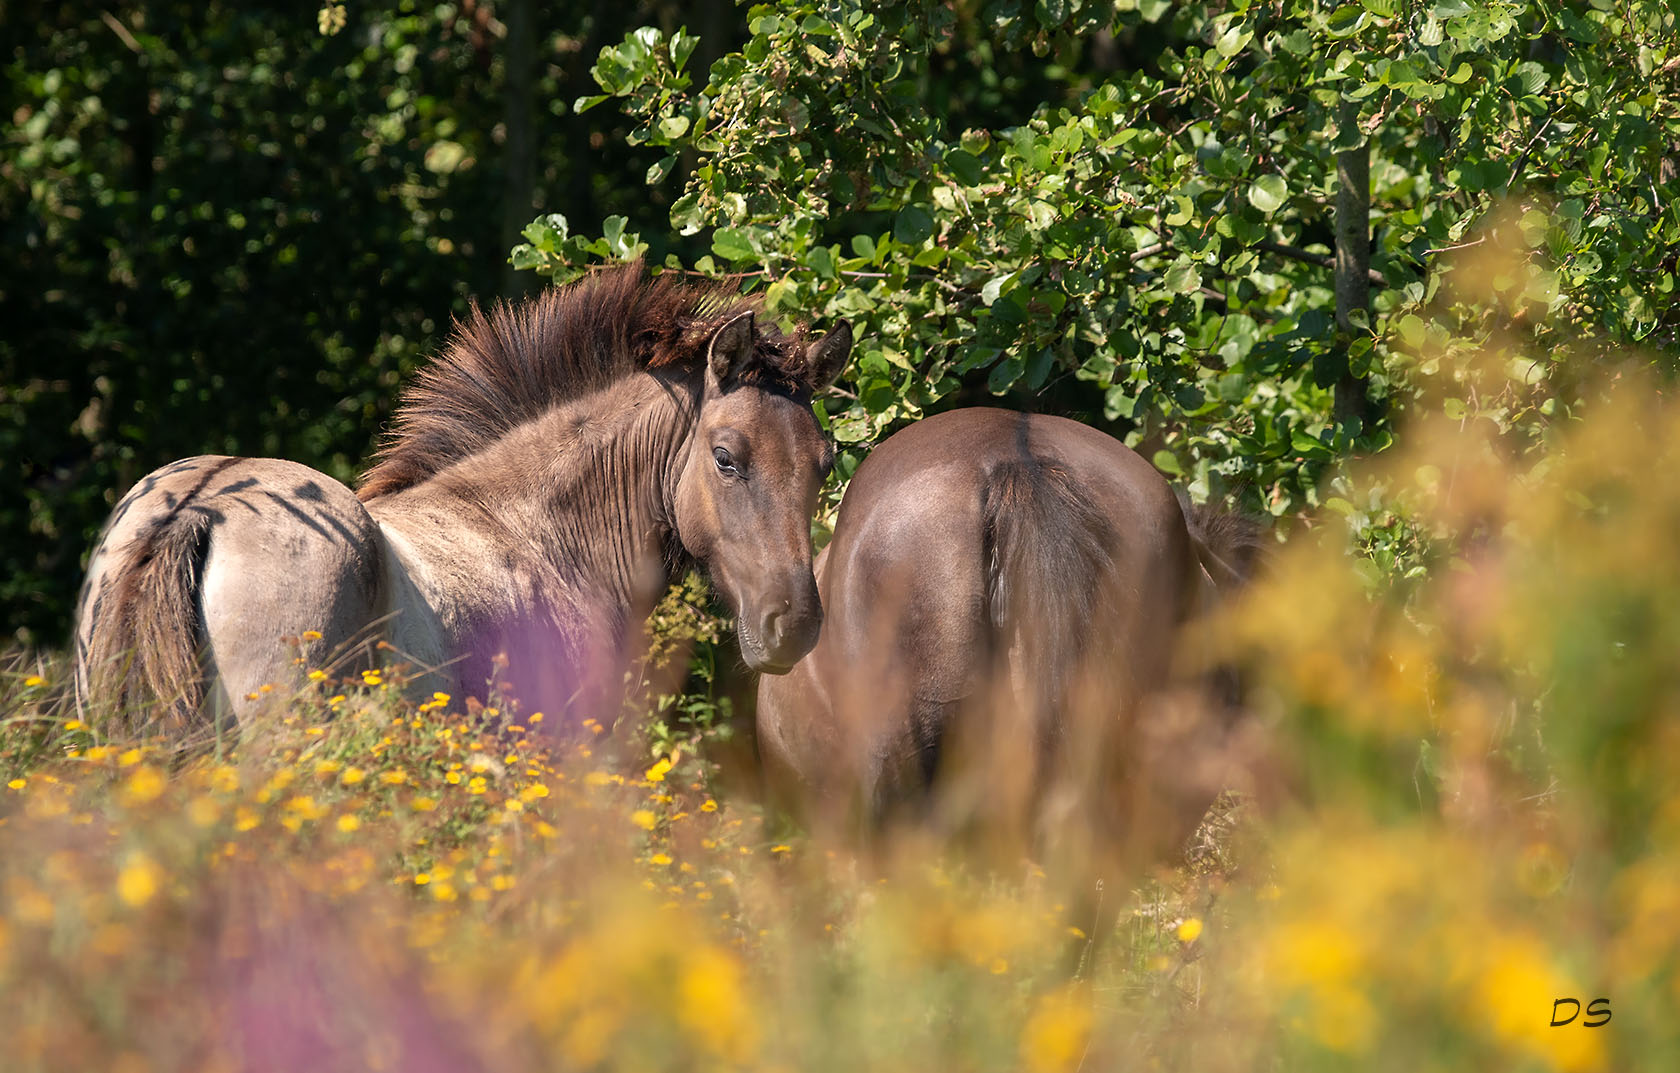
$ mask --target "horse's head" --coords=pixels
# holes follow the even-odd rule
[[[726,321],[703,341],[706,351],[703,395],[686,458],[682,460],[674,501],[676,529],[686,551],[702,564],[735,613],[743,658],[754,671],[783,674],[815,645],[823,613],[812,573],[810,523],[819,489],[832,463],[832,450],[818,426],[810,405],[810,394],[832,383],[844,366],[851,347],[851,330],[844,321],[800,353],[786,354],[794,340],[761,340],[750,311]]]

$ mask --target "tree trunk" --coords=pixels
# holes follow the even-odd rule
[[[505,170],[501,251],[505,259],[534,215],[534,166],[532,106],[536,44],[536,35],[531,0],[509,0],[506,6],[506,44],[504,60],[505,132]],[[503,296],[512,297],[524,293],[533,282],[529,273],[518,272],[508,263],[503,270]]]
[[[1334,217],[1336,318],[1341,371],[1334,388],[1334,414],[1338,421],[1353,417],[1368,425],[1371,411],[1366,378],[1355,376],[1348,363],[1350,341],[1368,329],[1370,296],[1370,192],[1368,143],[1362,137],[1355,147],[1336,153],[1338,183]],[[1359,102],[1342,99],[1338,113],[1338,127],[1344,137],[1358,127]],[[1354,322],[1354,311],[1366,312],[1365,328]]]

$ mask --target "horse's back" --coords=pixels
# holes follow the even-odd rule
[[[295,654],[281,639],[319,632],[318,655],[349,649],[379,610],[382,562],[379,530],[353,493],[341,483],[303,465],[283,460],[203,456],[174,462],[146,476],[119,502],[91,559],[77,614],[78,683],[85,697],[105,674],[133,702],[132,684],[144,685],[151,694],[176,691],[177,718],[185,720],[207,700],[220,718],[245,715],[263,686],[284,687],[296,676]],[[209,678],[216,681],[211,697],[187,677]]]
[[[760,692],[760,727],[781,764],[801,771],[808,782],[861,778],[872,809],[931,785],[955,724],[978,727],[994,752],[1009,728],[975,714],[978,698],[995,703],[1013,675],[1017,702],[1039,682],[1071,680],[1084,656],[1124,670],[1108,678],[1129,695],[1150,688],[1165,672],[1168,639],[1182,614],[1183,583],[1192,555],[1182,513],[1171,488],[1153,467],[1113,438],[1074,421],[990,409],[969,409],[933,416],[890,437],[867,458],[849,485],[819,579],[826,621],[817,647],[787,680],[764,679]],[[1048,735],[1032,715],[1013,724],[1023,783],[1033,783]]]

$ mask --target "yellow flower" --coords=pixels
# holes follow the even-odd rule
[[[137,851],[129,855],[117,878],[117,892],[122,901],[132,907],[142,906],[156,894],[160,883],[161,871],[146,854]]]
[[[662,782],[673,765],[669,758],[662,758],[645,772],[646,779],[651,782]]]
[[[711,813],[717,811],[718,806],[715,800],[708,799],[700,805],[700,811],[706,813]]]
[[[657,825],[657,819],[654,813],[645,809],[632,812],[631,821],[637,826],[650,831]]]
[[[516,798],[509,798],[504,803],[504,807],[508,813],[518,813],[523,811],[524,807],[524,803]]]
[[[364,684],[368,686],[377,686],[383,683],[381,672],[374,670],[364,670],[361,675]]]
[[[531,724],[537,724],[542,722],[544,718],[544,714],[541,712],[534,712],[527,718],[527,722]]]
[[[656,853],[649,858],[650,863],[657,866],[665,866],[672,863],[672,859],[667,854],[661,853]]]
[[[442,704],[447,704],[451,699],[451,695],[444,692],[434,692],[432,696],[433,701]]]
[[[328,677],[325,671],[318,669],[311,669],[307,675],[308,679],[312,681],[323,681]]]
[[[439,882],[431,885],[432,894],[437,901],[451,902],[457,900],[458,892],[454,886],[446,882]]]
[[[71,719],[65,722],[65,729],[69,731],[74,731],[84,729],[86,725],[80,719]]]
[[[516,881],[513,877],[503,874],[498,874],[491,879],[491,887],[498,891],[506,891],[514,886]]]
[[[469,780],[468,787],[469,793],[477,795],[485,793],[487,789],[487,783],[484,777],[480,776],[475,776]]]
[[[358,830],[360,826],[360,822],[358,817],[352,814],[346,814],[339,817],[337,821],[337,829],[342,832],[349,833]]]
[[[38,675],[30,675],[24,679],[23,684],[25,688],[36,688],[45,684],[45,679]]]
[[[451,770],[445,776],[446,782],[452,785],[460,784],[462,777],[458,771]]]
[[[123,793],[125,800],[131,804],[143,804],[154,800],[162,794],[166,786],[166,779],[158,769],[150,765],[145,765],[135,770],[126,782]]]
[[[235,825],[236,831],[246,832],[258,826],[260,820],[256,813],[248,807],[242,805],[237,807]]]
[[[412,881],[416,885],[426,885],[430,883],[432,878],[430,874],[425,872],[415,874]]]
[[[548,797],[550,792],[547,786],[542,783],[535,783],[522,790],[519,795],[521,799],[528,802]]]
[[[1041,999],[1023,1030],[1020,1042],[1020,1055],[1026,1067],[1039,1073],[1058,1073],[1075,1069],[1085,1052],[1091,1029],[1093,1016],[1089,998],[1071,986],[1046,995]]]
[[[340,780],[343,785],[352,786],[360,783],[366,778],[366,773],[358,767],[353,766],[344,770]]]
[[[407,781],[407,777],[405,772],[399,769],[382,773],[379,778],[381,782],[387,785],[400,785]]]
[[[131,748],[120,755],[118,759],[119,765],[125,767],[130,767],[140,762],[144,754],[142,749],[138,748]]]
[[[207,828],[214,825],[220,817],[219,805],[213,797],[200,796],[195,798],[188,804],[188,817],[195,826]]]
[[[437,803],[434,799],[424,796],[420,796],[415,798],[411,803],[411,807],[414,811],[423,812],[429,812],[436,808]]]
[[[14,778],[7,783],[8,788],[14,790],[22,790],[27,786],[27,781],[22,778]]]
[[[772,847],[770,851],[773,854],[787,854],[791,853],[791,847],[785,844],[777,844]]]
[[[1184,943],[1192,943],[1199,937],[1203,930],[1203,922],[1198,918],[1193,917],[1183,920],[1178,926],[1175,933],[1178,940]]]

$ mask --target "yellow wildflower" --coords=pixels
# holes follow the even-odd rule
[[[700,805],[700,811],[706,813],[711,813],[717,811],[718,806],[715,800],[708,799]]]
[[[668,758],[662,758],[645,772],[645,776],[649,782],[662,782],[673,766],[672,761]]]
[[[524,807],[524,803],[520,800],[516,798],[509,798],[504,803],[505,810],[510,813],[518,813],[523,811]]]
[[[665,866],[672,863],[672,859],[666,853],[656,853],[649,858],[650,863],[657,866]]]
[[[22,778],[14,778],[7,783],[8,788],[14,790],[23,790],[27,785],[27,781]]]
[[[544,783],[535,783],[521,790],[519,795],[521,799],[528,802],[548,797],[550,793],[549,788]]]
[[[304,641],[311,642],[321,640],[323,635],[320,631],[314,630],[306,630],[300,635]]]
[[[358,817],[352,814],[346,814],[339,817],[337,821],[337,829],[342,832],[349,833],[358,830],[360,826],[360,822]]]
[[[42,676],[36,675],[30,675],[25,678],[23,684],[25,688],[36,688],[45,684],[45,680]]]
[[[366,773],[358,767],[353,766],[345,769],[339,781],[344,785],[349,786],[361,783],[366,778]]]
[[[1043,1073],[1075,1070],[1085,1052],[1092,1025],[1092,1010],[1090,1000],[1073,987],[1065,987],[1045,996],[1038,1004],[1023,1030],[1020,1042],[1020,1053],[1024,1065],[1029,1069]]]
[[[117,892],[122,901],[132,907],[142,906],[154,897],[160,884],[161,870],[145,853],[136,851],[128,856],[117,878]]]
[[[407,781],[406,773],[400,769],[385,772],[380,775],[380,782],[389,785],[400,785]]]
[[[1175,933],[1178,940],[1184,943],[1192,943],[1199,937],[1203,930],[1203,923],[1199,918],[1191,917],[1182,921],[1178,926]]]
[[[123,767],[130,767],[140,762],[144,754],[142,749],[135,747],[127,750],[120,755],[118,759],[119,765]]]
[[[80,719],[71,719],[65,722],[65,730],[74,731],[84,729],[86,725]]]
[[[771,847],[770,853],[775,854],[786,854],[791,853],[791,847],[785,844],[778,844]]]
[[[307,676],[310,681],[323,681],[328,677],[325,671],[318,669],[312,669],[308,672]]]
[[[487,790],[487,783],[484,777],[480,776],[475,776],[468,782],[468,792],[476,795],[485,793]]]
[[[654,813],[645,809],[641,809],[632,813],[631,820],[635,825],[647,830],[651,830],[657,825],[657,819]]]
[[[415,798],[411,803],[411,807],[414,811],[421,812],[428,812],[436,809],[437,802],[432,798],[424,796],[420,796]]]
[[[160,770],[150,765],[145,765],[135,770],[126,782],[123,792],[124,799],[131,804],[143,804],[154,800],[162,794],[166,786],[166,779]]]

